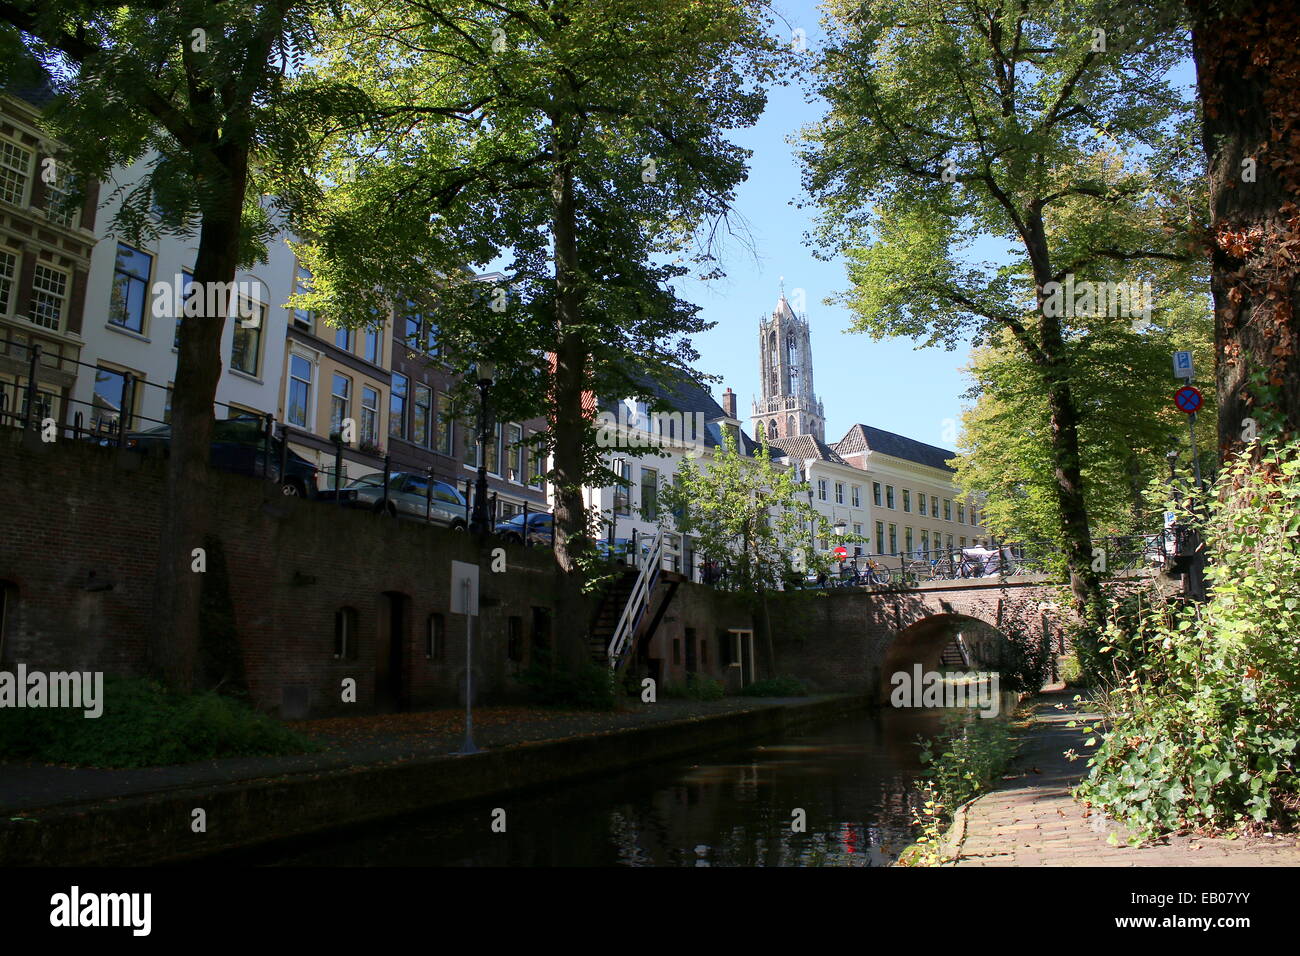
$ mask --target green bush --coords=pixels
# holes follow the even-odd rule
[[[1300,802],[1300,755],[1300,548],[1300,441],[1287,446],[1255,445],[1225,468],[1216,488],[1200,503],[1209,563],[1210,600],[1198,608],[1165,602],[1150,593],[1140,613],[1112,622],[1101,650],[1114,658],[1114,687],[1100,701],[1104,720],[1088,729],[1102,737],[1077,796],[1129,825],[1135,841],[1164,832],[1191,828],[1226,829],[1250,822],[1289,825]]]
[[[981,718],[972,710],[944,713],[941,734],[934,738],[919,740],[921,762],[927,766],[924,776],[915,783],[922,797],[921,806],[914,813],[913,822],[920,832],[913,846],[900,862],[910,865],[932,865],[939,862],[941,841],[957,810],[961,805],[989,790],[1009,764],[1018,748],[1006,717]]]
[[[0,759],[35,761],[112,768],[129,768],[176,764],[221,757],[294,753],[315,749],[314,742],[240,702],[211,692],[185,696],[170,693],[149,679],[108,677],[104,681],[103,715],[93,719],[84,717],[81,710],[54,708],[0,710]]]
[[[746,696],[767,697],[796,697],[807,696],[808,692],[806,686],[796,678],[788,676],[784,677],[774,677],[754,682],[741,689],[739,693]]]
[[[682,684],[666,684],[662,692],[664,697],[705,701],[721,700],[725,695],[724,687],[721,681],[715,680],[692,673],[687,675],[686,682]]]
[[[1063,682],[1070,686],[1082,686],[1085,682],[1083,668],[1077,653],[1072,653],[1062,660],[1060,667],[1060,675]]]
[[[616,706],[619,696],[619,685],[610,669],[591,662],[571,671],[534,664],[516,678],[525,689],[531,702],[542,706],[565,707],[595,710],[611,710]]]

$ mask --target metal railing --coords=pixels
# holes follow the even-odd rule
[[[617,672],[648,608],[660,575],[664,554],[665,533],[661,530],[657,533],[651,546],[639,564],[640,571],[615,629],[608,648],[609,667]]]

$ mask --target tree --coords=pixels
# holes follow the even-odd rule
[[[1172,406],[1171,352],[1178,349],[1192,350],[1197,367],[1208,368],[1213,359],[1212,324],[1207,293],[1182,291],[1185,287],[1204,288],[1203,280],[1169,275],[1156,286],[1172,290],[1157,300],[1152,325],[1135,328],[1127,319],[1095,320],[1087,334],[1066,341],[1072,392],[1079,397],[1079,438],[1086,505],[1093,535],[1119,535],[1146,532],[1160,525],[1161,516],[1150,512],[1144,492],[1152,481],[1167,479],[1167,452],[1187,445],[1187,417]],[[997,333],[988,346],[974,350],[967,371],[974,384],[966,396],[976,401],[963,417],[956,481],[967,495],[978,493],[986,524],[997,537],[1014,542],[1049,542],[1048,553],[1060,553],[1061,542],[1049,445],[1050,413],[1029,361],[1006,333]],[[1206,416],[1213,415],[1213,395],[1207,395]],[[1206,475],[1213,473],[1212,462],[1202,461]]]
[[[58,98],[48,121],[52,133],[68,144],[67,165],[80,179],[104,178],[110,170],[153,155],[145,178],[126,194],[114,227],[130,241],[162,232],[199,237],[191,289],[199,291],[181,321],[172,409],[172,436],[159,542],[154,611],[158,626],[151,647],[153,665],[171,687],[187,691],[192,684],[199,637],[200,575],[191,572],[192,550],[218,529],[204,510],[214,400],[221,371],[220,341],[230,308],[227,292],[238,268],[264,258],[265,241],[273,234],[274,184],[285,173],[308,161],[303,127],[333,106],[354,110],[356,98],[337,88],[289,91],[287,79],[313,44],[308,14],[327,0],[272,0],[254,5],[205,0],[137,0],[49,4],[31,0],[2,0],[0,10],[0,62],[13,63],[22,55],[32,55],[52,78]]]
[[[1068,339],[1088,328],[1096,299],[1062,303],[1061,291],[1075,278],[1097,282],[1123,263],[1130,284],[1150,279],[1152,264],[1187,259],[1191,251],[1179,242],[1196,210],[1185,187],[1196,173],[1187,145],[1190,110],[1164,78],[1180,52],[1170,15],[1155,4],[1030,0],[933,4],[919,0],[832,2],[829,41],[819,60],[816,91],[829,102],[826,118],[806,132],[805,184],[823,211],[816,238],[846,257],[851,290],[840,298],[855,315],[855,328],[876,335],[911,335],[923,345],[953,348],[967,334],[978,344],[996,331],[1005,332],[1021,351],[1046,399],[1054,504],[1077,608],[1096,632],[1105,600],[1092,560],[1079,431],[1079,399],[1072,385]],[[1012,245],[1004,266],[972,261],[978,242]]]
[[[667,384],[697,358],[687,336],[705,327],[695,306],[678,298],[670,284],[694,265],[717,275],[712,238],[723,228],[749,153],[727,141],[725,131],[753,124],[766,99],[758,84],[770,76],[776,58],[761,6],[753,0],[668,0],[651,8],[636,0],[478,0],[447,8],[430,2],[358,12],[329,28],[318,75],[362,87],[390,109],[370,131],[335,143],[338,162],[355,164],[356,178],[320,202],[309,202],[312,241],[304,253],[317,280],[309,305],[348,324],[379,302],[430,289],[442,332],[462,364],[491,357],[501,377],[496,393],[518,413],[548,415],[558,566],[567,574],[588,531],[580,487],[603,473],[591,419],[590,395],[636,396],[645,377]],[[493,262],[508,276],[485,298],[455,276]]]
[[[1284,437],[1300,434],[1300,255],[1300,159],[1300,13],[1295,6],[1266,0],[1187,0],[1203,118],[1203,145],[1209,163],[1210,225],[1207,237],[1214,297],[1220,454],[1226,456],[1241,449],[1255,432],[1267,427]]]
[[[697,553],[706,561],[727,571],[717,586],[741,594],[752,608],[755,630],[765,658],[762,664],[768,676],[774,676],[775,656],[767,608],[767,594],[802,582],[808,570],[825,565],[825,558],[813,553],[807,542],[816,537],[830,537],[832,530],[825,518],[808,500],[809,485],[798,481],[794,470],[774,462],[769,445],[761,444],[752,459],[739,454],[736,438],[724,429],[724,443],[707,463],[686,458],[677,470],[674,483],[664,487],[664,513],[677,515],[677,531],[695,537]]]

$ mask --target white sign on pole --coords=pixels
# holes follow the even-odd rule
[[[479,565],[453,560],[451,566],[451,613],[477,616],[479,604]],[[465,586],[465,580],[469,581],[468,594]]]
[[[1189,351],[1176,351],[1173,356],[1174,377],[1188,380],[1189,382],[1193,377],[1193,370],[1192,353]]]

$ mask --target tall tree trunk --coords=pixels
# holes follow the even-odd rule
[[[161,517],[155,592],[155,630],[151,647],[152,667],[170,688],[184,693],[192,690],[200,636],[201,577],[192,570],[194,549],[203,547],[205,537],[218,531],[209,512],[209,464],[215,394],[222,370],[220,346],[229,304],[224,295],[218,295],[216,315],[207,315],[205,310],[181,320],[175,385],[172,399],[170,452]],[[219,148],[226,171],[221,206],[205,209],[191,287],[206,305],[208,288],[229,289],[237,268],[242,204],[247,175],[247,152],[239,148]]]
[[[1193,49],[1203,110],[1203,144],[1208,158],[1211,213],[1211,287],[1215,310],[1216,386],[1219,406],[1218,443],[1221,457],[1234,453],[1256,432],[1274,423],[1290,438],[1300,434],[1300,261],[1300,211],[1296,204],[1300,191],[1300,81],[1300,13],[1294,5],[1252,0],[1229,4],[1216,0],[1187,0],[1193,19]],[[1257,374],[1264,380],[1262,389],[1251,378]]]
[[[582,497],[585,430],[590,426],[583,408],[583,395],[587,389],[588,351],[579,328],[582,296],[577,241],[577,217],[571,143],[562,141],[563,132],[556,142],[557,159],[552,184],[554,257],[556,277],[555,305],[556,347],[550,425],[553,431],[553,481],[555,488],[553,532],[557,574],[557,614],[563,627],[557,630],[556,645],[559,659],[570,667],[585,655],[587,623],[582,614],[584,607],[575,548],[587,531],[587,516]],[[558,117],[552,119],[557,130],[565,130],[565,119]]]

